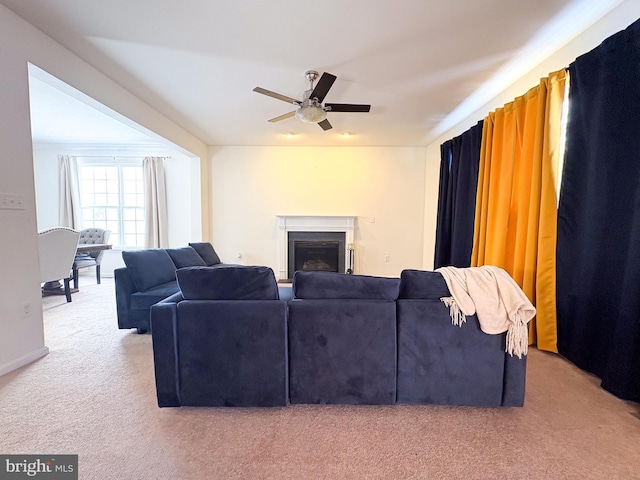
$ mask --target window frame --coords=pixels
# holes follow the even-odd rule
[[[80,222],[83,229],[94,225],[84,225],[85,210],[92,209],[116,209],[117,213],[118,232],[111,232],[110,243],[114,243],[114,249],[119,250],[144,248],[144,235],[145,231],[144,208],[143,157],[133,157],[105,156],[101,157],[77,156],[78,180],[80,199]],[[105,204],[88,206],[83,204],[83,177],[81,169],[87,167],[117,167],[118,177],[118,204],[114,205],[105,200]],[[143,200],[141,205],[128,206],[125,201],[125,195],[129,194],[125,188],[125,177],[123,171],[124,167],[137,167],[141,176],[142,192],[136,190],[136,194],[143,193]],[[126,209],[136,209],[142,216],[141,220],[136,217],[133,221],[137,227],[134,234],[137,238],[136,245],[128,244],[126,240],[131,236],[125,227],[125,223],[132,220],[126,220]],[[105,217],[105,226],[109,220]]]

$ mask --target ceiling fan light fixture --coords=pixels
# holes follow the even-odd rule
[[[318,72],[310,70],[304,73],[309,83],[309,89],[303,92],[302,100],[298,100],[294,98],[279,94],[260,87],[255,87],[253,91],[285,102],[289,104],[293,104],[298,106],[297,110],[291,111],[277,117],[269,119],[268,122],[278,122],[295,116],[299,120],[306,123],[316,123],[325,131],[329,130],[333,128],[327,117],[327,111],[338,112],[369,112],[372,105],[359,104],[329,103],[323,104],[324,99],[338,77],[327,72],[324,72],[314,87],[314,83],[318,76]]]
[[[318,123],[326,119],[327,115],[325,110],[321,107],[315,106],[304,106],[297,109],[295,115],[297,118],[306,123]]]

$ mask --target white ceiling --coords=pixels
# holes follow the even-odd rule
[[[426,145],[448,125],[472,112],[539,62],[623,0],[439,0],[328,0],[313,3],[296,0],[109,0],[0,0],[3,4],[209,145],[339,145],[414,146]],[[148,138],[110,118],[101,124],[102,113],[36,79],[31,85],[34,141],[80,143],[144,143]],[[251,91],[256,85],[297,99],[308,86],[303,73],[310,69],[329,72],[339,77],[324,101],[339,103],[371,103],[371,113],[328,113],[334,129],[324,132],[315,124],[305,124],[294,118],[273,124],[266,121],[294,109],[285,103]],[[340,134],[349,131],[355,135],[346,141]],[[283,136],[288,130],[297,134],[290,140]]]

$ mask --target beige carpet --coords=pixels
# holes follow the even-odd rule
[[[0,454],[79,454],[80,479],[585,479],[640,479],[640,405],[617,399],[598,387],[598,380],[554,355],[531,350],[529,357],[525,407],[500,409],[432,406],[294,406],[272,409],[157,408],[155,397],[151,337],[117,329],[113,283],[107,278],[98,286],[89,275],[81,277],[81,291],[73,296],[73,304],[66,304],[63,297],[45,298],[46,343],[52,352],[39,361],[0,378]]]

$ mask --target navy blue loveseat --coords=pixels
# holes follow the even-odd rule
[[[150,309],[152,305],[178,292],[179,288],[176,279],[176,269],[191,266],[219,266],[221,262],[212,245],[207,242],[195,242],[186,247],[169,249],[148,249],[128,251],[123,251],[122,256],[126,266],[114,270],[115,288],[118,325],[119,329],[127,329],[136,328],[139,333],[146,333],[150,327]]]

